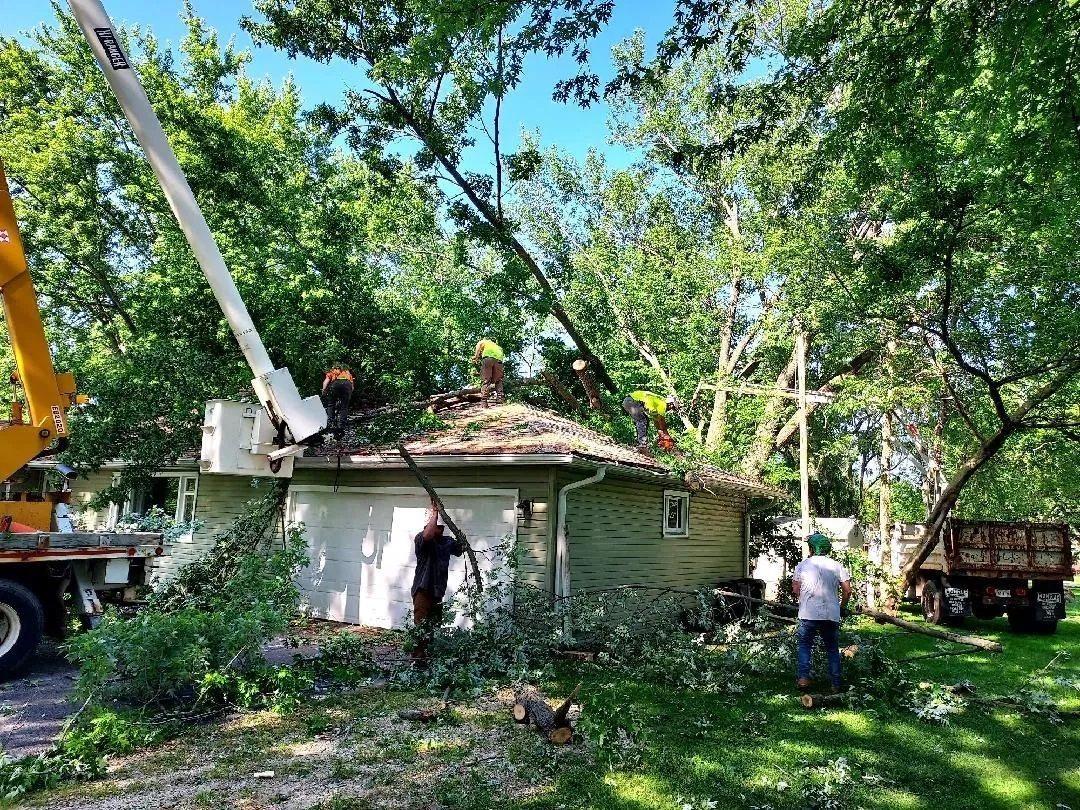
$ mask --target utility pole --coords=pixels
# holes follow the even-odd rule
[[[808,402],[827,403],[835,401],[835,393],[814,390],[808,391],[806,385],[806,368],[808,344],[807,336],[800,323],[796,322],[795,346],[797,366],[797,386],[796,390],[772,388],[743,382],[738,385],[726,386],[717,386],[702,384],[701,388],[723,390],[738,394],[746,394],[793,399],[797,401],[799,418],[800,436],[800,479],[801,525],[803,538],[810,535],[811,529],[809,490],[809,471]],[[808,545],[803,541],[803,556],[808,556]]]
[[[796,322],[796,343],[798,399],[800,439],[800,491],[802,526],[802,534],[804,538],[809,536],[811,532],[808,461],[809,451],[806,376],[807,339],[800,322]],[[804,542],[804,557],[807,556],[807,548]]]

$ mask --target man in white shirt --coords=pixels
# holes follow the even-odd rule
[[[794,572],[792,589],[799,602],[797,687],[804,691],[809,688],[811,656],[815,636],[820,635],[827,655],[833,693],[842,690],[841,660],[838,641],[840,618],[851,596],[850,574],[841,564],[827,555],[831,552],[831,541],[822,534],[814,533],[807,540],[812,555],[798,564]]]

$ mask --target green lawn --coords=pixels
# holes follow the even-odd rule
[[[645,744],[628,750],[621,764],[606,763],[581,742],[557,750],[532,731],[509,722],[510,690],[473,697],[460,696],[438,722],[426,725],[399,720],[397,709],[438,704],[438,697],[369,687],[313,696],[296,712],[281,716],[266,712],[242,714],[188,730],[174,741],[114,762],[106,779],[88,784],[72,784],[27,798],[26,805],[91,810],[124,807],[362,810],[463,810],[508,809],[707,810],[711,808],[979,808],[1080,809],[1080,718],[1057,724],[1013,710],[970,705],[944,726],[930,724],[874,698],[855,709],[804,711],[793,689],[793,675],[754,681],[739,695],[685,693],[567,664],[547,687],[550,696],[563,696],[582,678],[585,718],[612,711],[647,728]],[[1080,680],[1080,603],[1075,603],[1054,637],[1010,633],[1005,622],[969,622],[969,629],[999,639],[1006,649],[1002,654],[973,654],[921,661],[910,666],[909,679],[952,683],[970,679],[980,695],[1009,694],[1024,686],[1046,689],[1061,709],[1080,710],[1080,691],[1054,678]],[[877,635],[896,658],[935,651],[936,641],[864,621],[857,632]],[[254,778],[258,771],[273,771],[272,778]],[[1034,676],[1059,654],[1053,667]]]
[[[1057,725],[1013,711],[970,706],[943,727],[919,721],[908,711],[890,709],[879,703],[857,710],[805,711],[794,698],[791,678],[758,682],[759,689],[740,697],[679,694],[640,683],[628,686],[653,732],[643,766],[638,772],[579,770],[561,774],[552,793],[526,802],[507,802],[506,807],[527,808],[587,807],[620,809],[706,807],[710,799],[719,807],[798,808],[813,806],[885,808],[1080,808],[1080,719]],[[1080,709],[1080,691],[1053,682],[1054,677],[1080,678],[1080,604],[1074,602],[1054,637],[1011,633],[1005,620],[966,623],[970,629],[1000,641],[1006,649],[1002,654],[974,654],[932,659],[912,664],[910,678],[947,683],[970,680],[981,694],[1007,694],[1025,685],[1040,686],[1055,696],[1060,708]],[[935,651],[935,640],[864,621],[858,631],[886,638],[890,654],[899,657]],[[1035,679],[1030,676],[1060,654],[1053,668]],[[844,779],[834,765],[842,757],[850,770]]]

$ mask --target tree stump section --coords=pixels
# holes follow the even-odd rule
[[[587,361],[583,359],[577,359],[572,363],[572,367],[588,397],[590,408],[594,410],[603,410],[603,404],[594,378]]]
[[[849,693],[838,693],[834,694],[803,694],[800,699],[803,707],[807,709],[820,708],[832,705],[840,705],[846,703],[849,697]]]
[[[558,708],[553,710],[538,691],[530,688],[522,691],[516,696],[512,712],[515,722],[523,724],[531,724],[554,745],[564,745],[572,739],[573,729],[566,717],[581,687],[580,682]]]

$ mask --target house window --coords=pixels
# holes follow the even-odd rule
[[[198,483],[198,475],[192,474],[159,473],[146,483],[128,491],[122,504],[112,503],[109,510],[108,521],[109,526],[114,526],[120,517],[130,514],[144,514],[153,507],[158,507],[178,523],[191,521],[194,517]],[[115,485],[119,480],[118,473],[113,480]]]
[[[689,492],[673,491],[664,491],[663,535],[668,536],[687,536],[689,524]]]

